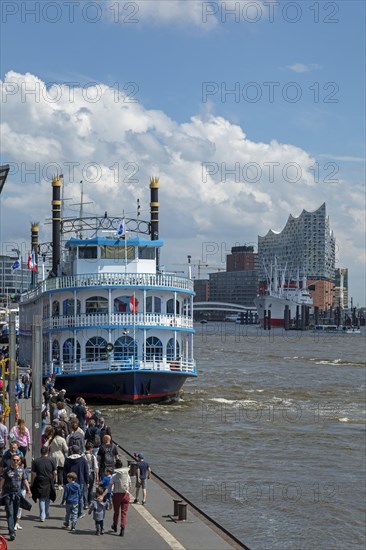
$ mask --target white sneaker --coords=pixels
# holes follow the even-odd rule
[[[15,527],[17,530],[22,530],[23,529],[21,525],[20,524],[16,524]]]
[[[15,524],[14,526],[14,530],[15,532],[18,528],[18,524]]]

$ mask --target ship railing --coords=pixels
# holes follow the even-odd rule
[[[102,273],[98,274],[87,274],[71,276],[66,276],[51,278],[44,281],[40,282],[36,288],[22,295],[21,301],[35,300],[42,293],[55,290],[72,289],[83,287],[103,286],[114,287],[162,287],[193,292],[194,289],[192,280],[172,274],[140,274],[118,273]]]
[[[192,374],[196,373],[196,364],[194,360],[190,359],[181,358],[175,361],[164,358],[156,358],[154,357],[149,360],[138,359],[134,360],[132,358],[114,361],[113,359],[104,361],[89,361],[81,359],[77,364],[61,362],[58,367],[52,366],[52,369],[45,367],[45,371],[69,374],[93,372],[106,372],[115,371],[119,372],[135,370],[136,371],[143,371],[180,372],[184,372]]]
[[[134,326],[138,327],[145,326],[157,327],[162,326],[167,327],[189,329],[193,329],[193,318],[183,315],[164,314],[152,313],[138,313],[134,314],[120,313],[114,313],[110,315],[108,313],[104,314],[81,314],[74,316],[57,316],[44,319],[44,329],[54,329],[81,328],[99,326],[124,327],[130,327]]]

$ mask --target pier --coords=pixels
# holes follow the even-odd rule
[[[193,505],[160,478],[152,473],[148,488],[148,499],[145,505],[130,503],[125,534],[123,538],[111,530],[113,511],[107,511],[105,519],[105,533],[102,537],[95,535],[94,521],[87,511],[85,517],[78,519],[76,533],[63,528],[65,508],[61,503],[63,491],[58,489],[56,501],[50,505],[50,518],[43,522],[39,522],[39,506],[31,500],[32,508],[29,512],[23,511],[21,522],[22,530],[17,530],[15,541],[9,542],[5,511],[4,507],[0,507],[0,533],[7,541],[9,549],[18,550],[74,550],[75,548],[88,550],[113,549],[120,547],[130,550],[139,550],[143,548],[151,550],[211,550],[250,549]],[[24,418],[30,430],[32,425],[32,414],[31,399],[21,399],[19,405],[19,417]],[[131,459],[130,455],[119,446],[120,454],[124,463]],[[27,453],[27,467],[31,466],[32,450]],[[131,494],[135,493],[134,482],[136,478],[132,477]],[[176,510],[184,520],[174,515]],[[179,502],[184,505],[179,507]]]

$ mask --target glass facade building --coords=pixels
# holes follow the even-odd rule
[[[271,230],[264,237],[258,236],[258,262],[259,280],[266,280],[266,273],[276,260],[279,267],[287,270],[290,275],[295,276],[298,269],[309,278],[318,280],[325,279],[333,281],[335,276],[335,239],[329,225],[329,219],[326,215],[326,206],[324,202],[316,211],[310,212],[303,210],[300,216],[296,218],[290,215],[284,229],[277,233]]]

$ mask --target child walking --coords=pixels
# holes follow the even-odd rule
[[[105,469],[105,474],[101,481],[101,485],[104,491],[110,484],[110,482],[112,478],[113,471],[110,467]],[[110,488],[104,498],[104,500],[107,504],[107,510],[110,510],[112,507],[112,488]]]
[[[71,531],[76,531],[76,525],[78,517],[78,507],[81,489],[79,484],[77,482],[77,475],[73,472],[67,473],[67,479],[68,483],[66,484],[62,501],[62,504],[66,504],[66,512],[65,521],[62,525],[66,528],[69,528],[71,519]]]
[[[95,497],[92,501],[89,508],[89,514],[93,513],[93,518],[95,522],[96,535],[104,535],[104,520],[106,509],[108,502],[104,502],[102,496],[104,491],[102,487],[96,487],[96,493]]]

